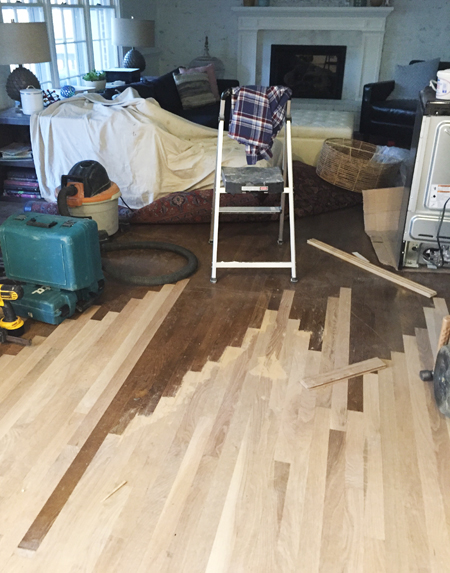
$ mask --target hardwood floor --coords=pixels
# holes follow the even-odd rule
[[[216,286],[209,283],[210,262],[209,229],[205,225],[133,227],[117,240],[161,240],[181,244],[197,254],[200,268],[193,277],[176,285],[150,288],[125,286],[110,279],[98,306],[56,327],[29,322],[26,329],[33,346],[20,349],[7,344],[0,347],[0,560],[2,572],[246,572],[373,572],[448,571],[450,567],[450,422],[437,411],[430,386],[418,378],[419,369],[431,366],[450,292],[447,276],[436,273],[401,273],[439,293],[432,301],[312,248],[305,241],[313,237],[349,252],[358,251],[374,263],[378,262],[363,231],[361,210],[357,208],[298,220],[298,284],[290,284],[288,271],[219,270]],[[247,248],[253,259],[263,260],[268,254],[288,258],[288,244],[277,247],[275,224],[225,224],[221,232],[224,258],[243,258]],[[309,389],[299,381],[375,357],[381,358],[388,367],[373,373]],[[138,267],[141,274],[177,264],[172,255],[122,254],[114,255],[117,265]]]

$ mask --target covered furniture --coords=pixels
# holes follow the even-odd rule
[[[361,110],[359,131],[366,141],[372,136],[390,141],[399,146],[410,147],[411,143],[420,90],[426,87],[431,79],[436,79],[436,71],[450,68],[450,62],[441,62],[437,59],[424,62],[417,60],[412,60],[408,66],[397,66],[396,75],[397,82],[394,80],[371,83],[364,86],[362,105]]]
[[[38,114],[32,114],[30,128],[32,150],[42,198],[54,202],[56,189],[60,184],[61,176],[67,174],[74,164],[86,159],[95,160],[104,166],[111,180],[117,184],[126,203],[132,208],[141,208],[162,196],[177,192],[211,188],[214,178],[217,130],[190,122],[161,108],[155,100],[139,98],[134,90],[129,87],[113,101],[106,100],[99,94],[82,94],[53,104]],[[245,152],[237,142],[228,138],[224,145],[224,162],[231,167],[245,165]]]
[[[106,89],[102,95],[107,99],[112,99],[113,96],[121,92],[128,87],[135,89],[141,98],[153,98],[157,100],[161,107],[163,109],[195,123],[217,129],[218,125],[219,108],[220,104],[219,101],[205,105],[184,109],[182,103],[174,78],[174,74],[178,74],[179,68],[175,69],[157,78],[144,78],[139,82]],[[228,88],[239,86],[239,81],[232,79],[217,79],[218,94],[220,94]],[[227,127],[229,118],[229,105],[226,109],[225,123]]]

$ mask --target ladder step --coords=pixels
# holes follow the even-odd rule
[[[222,262],[217,262],[216,267],[219,268],[294,268],[293,262],[254,262],[220,261]]]

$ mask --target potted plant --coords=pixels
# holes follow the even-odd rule
[[[87,86],[93,87],[97,91],[103,91],[106,86],[106,75],[104,71],[98,71],[94,69],[84,75],[82,78]]]

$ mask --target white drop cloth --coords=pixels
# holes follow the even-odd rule
[[[159,197],[174,192],[213,187],[217,144],[217,131],[188,121],[162,109],[154,99],[140,99],[132,88],[128,88],[112,102],[97,94],[82,94],[53,104],[41,112],[32,115],[30,129],[33,155],[42,196],[48,201],[55,201],[55,190],[60,184],[61,176],[69,173],[72,166],[81,160],[92,159],[98,161],[105,167],[110,179],[118,185],[127,204],[133,209],[147,205]],[[223,166],[246,166],[244,146],[224,136]],[[281,150],[274,148],[274,164],[279,164]]]

